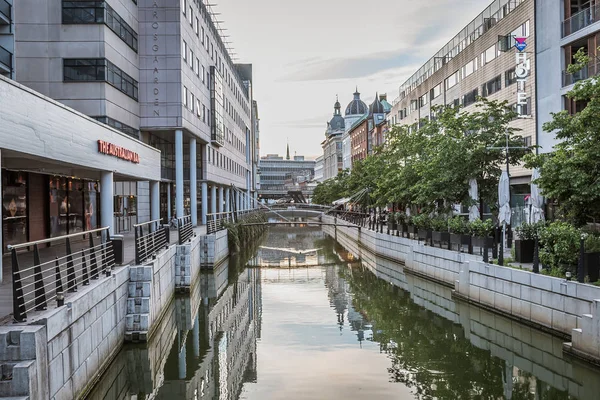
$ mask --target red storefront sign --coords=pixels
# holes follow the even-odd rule
[[[139,156],[137,153],[111,143],[100,140],[98,140],[98,152],[104,154],[113,156],[134,163],[139,164]]]

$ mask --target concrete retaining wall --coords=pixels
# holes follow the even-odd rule
[[[212,234],[200,236],[199,237],[201,241],[200,248],[200,266],[203,268],[211,268],[219,264],[229,256],[228,241],[228,234],[227,230],[222,230]]]
[[[600,287],[533,273],[522,270],[482,263],[478,256],[427,246],[417,241],[353,227],[341,227],[325,226],[324,230],[346,248],[362,259],[376,258],[376,264],[383,264],[375,271],[378,276],[402,287],[403,275],[398,269],[424,277],[445,285],[454,287],[456,296],[560,336],[572,338],[572,343],[565,344],[565,349],[587,360],[600,364]],[[378,260],[383,259],[399,264],[396,268]],[[334,223],[334,217],[323,216],[323,222]],[[346,221],[337,221],[341,224],[348,225]]]

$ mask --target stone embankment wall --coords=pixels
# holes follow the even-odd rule
[[[481,257],[423,245],[418,241],[353,227],[341,227],[326,226],[323,230],[359,257],[373,257],[372,253],[377,257],[397,263],[378,273],[398,279],[398,269],[423,277],[454,288],[454,295],[464,300],[490,309],[532,326],[566,338],[571,338],[572,343],[565,343],[565,350],[595,363],[600,363],[600,299],[600,287],[534,273],[522,270],[483,263]],[[334,223],[334,217],[323,216],[323,222]],[[337,221],[341,224],[350,225],[345,221]]]
[[[202,259],[208,268],[211,262],[221,262],[228,257],[227,232],[223,231],[216,234],[193,237],[190,242],[180,246],[174,245],[158,254],[156,258],[141,266],[127,266],[115,268],[110,277],[103,276],[88,286],[79,286],[79,292],[67,296],[64,306],[30,314],[29,321],[20,325],[12,324],[0,327],[0,366],[3,371],[12,371],[13,379],[0,382],[0,397],[22,397],[26,399],[78,399],[85,395],[114,358],[125,340],[146,341],[152,337],[169,308],[177,288],[187,291],[199,281]]]

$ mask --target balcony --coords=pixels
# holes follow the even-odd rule
[[[12,73],[12,53],[7,50],[1,46],[0,47],[0,74],[6,75]]]
[[[600,59],[596,59],[588,64],[588,66],[573,74],[568,73],[565,69],[562,74],[562,86],[565,87],[573,84],[577,82],[600,74]]]
[[[12,6],[5,0],[0,0],[0,25],[10,25],[12,20],[11,14],[12,15],[11,11]]]
[[[600,4],[596,4],[593,6],[585,9],[573,15],[569,18],[563,21],[562,34],[563,38],[576,32],[598,21],[600,17]]]

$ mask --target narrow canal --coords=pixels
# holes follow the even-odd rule
[[[360,262],[317,228],[272,227],[252,254],[232,258],[214,271],[204,274],[190,295],[176,297],[148,345],[126,345],[89,394],[88,399],[170,399],[266,400],[271,399],[522,399],[549,400],[572,399],[600,399],[600,371],[562,355],[562,340],[470,305],[453,301],[450,289],[408,274],[401,274],[400,288],[376,277],[377,266]]]

